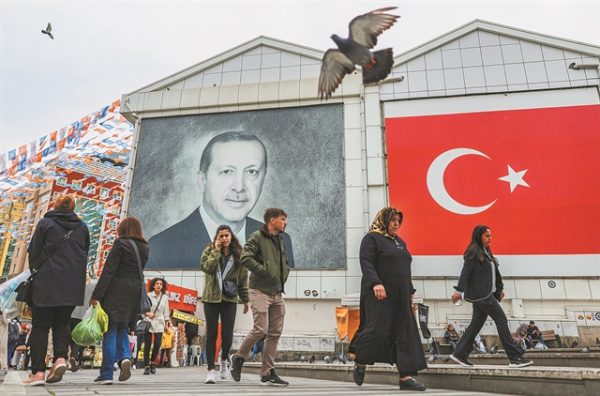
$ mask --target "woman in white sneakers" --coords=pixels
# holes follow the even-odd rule
[[[219,317],[221,318],[221,344],[220,378],[225,380],[229,374],[229,352],[233,338],[233,332],[238,299],[244,304],[244,313],[248,312],[248,271],[241,266],[240,259],[242,247],[228,225],[220,225],[217,229],[213,242],[204,249],[201,259],[201,270],[206,273],[203,297],[203,303],[207,329],[205,350],[207,358],[208,372],[205,383],[212,384],[216,382],[215,361],[216,345]]]

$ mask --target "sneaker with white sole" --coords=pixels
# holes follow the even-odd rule
[[[212,369],[208,371],[206,378],[204,382],[206,384],[215,384],[217,380],[217,378],[216,373],[214,369]]]
[[[45,372],[39,372],[35,374],[30,374],[27,379],[20,383],[24,386],[41,386],[45,384]]]
[[[519,357],[519,358],[511,360],[510,359],[509,368],[521,368],[529,366],[533,364],[533,361],[526,359],[522,357]]]
[[[229,362],[225,360],[221,360],[220,363],[220,369],[219,371],[220,375],[220,379],[222,379],[223,380],[228,378],[230,374],[229,363]]]
[[[262,384],[278,386],[288,386],[289,384],[290,383],[280,378],[277,374],[275,370],[276,369],[270,369],[268,375],[262,376],[261,379]]]
[[[46,379],[46,383],[56,383],[61,381],[63,376],[67,369],[66,359],[62,358],[57,358],[49,371],[48,375]]]
[[[472,368],[473,366],[473,364],[465,358],[464,358],[453,354],[448,357],[452,360],[464,367]]]
[[[132,363],[131,365],[131,360],[127,359],[123,359],[120,364],[120,372],[118,380],[120,381],[124,381],[128,380],[131,376],[131,369]]]
[[[113,380],[111,379],[104,379],[99,376],[96,378],[95,378],[93,382],[97,384],[104,385],[109,385],[113,384]]]

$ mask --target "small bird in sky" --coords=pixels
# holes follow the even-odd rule
[[[373,52],[369,51],[377,44],[377,37],[384,31],[390,28],[400,16],[385,13],[398,7],[387,7],[378,9],[355,18],[349,23],[349,38],[342,38],[334,33],[331,37],[339,49],[330,49],[325,52],[322,62],[318,85],[318,91],[320,99],[328,99],[341,82],[345,75],[353,72],[357,64],[362,68],[363,78],[363,83],[373,83],[384,79],[390,72],[393,65],[393,50],[389,48]]]
[[[51,39],[55,39],[54,38],[51,32],[52,31],[52,27],[50,22],[49,22],[45,30],[41,30],[41,33],[44,34],[48,35]]]

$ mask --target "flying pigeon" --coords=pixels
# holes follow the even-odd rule
[[[325,52],[319,77],[318,90],[320,99],[328,99],[341,82],[345,75],[354,71],[356,65],[361,66],[363,75],[363,83],[372,83],[382,80],[390,73],[393,62],[393,50],[389,48],[373,52],[369,51],[377,44],[377,37],[395,23],[400,16],[385,13],[398,7],[387,7],[378,9],[355,18],[349,23],[349,38],[342,38],[334,34],[330,37],[336,44],[338,49],[330,49]]]
[[[52,27],[50,22],[49,22],[46,29],[45,30],[41,30],[41,33],[44,34],[48,35],[51,39],[55,39],[54,38],[51,32],[52,31]]]

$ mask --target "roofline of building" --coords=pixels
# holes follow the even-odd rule
[[[161,90],[167,87],[185,79],[190,76],[211,68],[211,67],[247,52],[260,46],[267,46],[284,51],[316,59],[320,61],[322,59],[324,52],[316,49],[277,39],[261,35],[255,38],[230,49],[196,64],[174,73],[164,78],[124,95],[127,96],[137,93],[149,92]]]
[[[440,47],[474,31],[479,30],[511,37],[516,39],[525,40],[572,51],[583,53],[595,57],[600,57],[600,46],[580,42],[543,34],[479,19],[476,19],[440,36],[430,40],[414,48],[400,54],[395,59],[394,66],[400,65],[420,56],[436,48]]]

